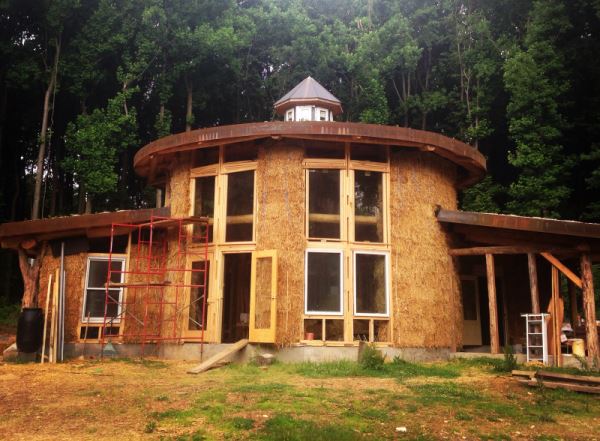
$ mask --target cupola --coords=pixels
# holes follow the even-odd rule
[[[277,114],[283,115],[285,121],[333,121],[333,116],[340,114],[342,110],[341,102],[313,78],[309,76],[302,81],[280,99],[274,103],[274,107]]]

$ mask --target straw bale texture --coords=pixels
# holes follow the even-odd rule
[[[190,179],[191,153],[183,152],[178,154],[172,163],[169,182],[170,188],[170,200],[168,204],[171,208],[171,216],[176,218],[189,216],[190,204]]]
[[[65,297],[65,343],[74,342],[78,340],[78,329],[80,318],[82,313],[83,297],[87,259],[87,253],[74,254],[76,255],[65,256],[65,262],[64,264],[66,276]],[[45,308],[47,291],[50,274],[53,274],[53,285],[57,283],[56,274],[60,267],[60,257],[54,257],[50,254],[45,256],[41,267],[39,284],[40,288],[39,303],[40,307]],[[49,312],[48,319],[50,325],[51,315]],[[50,303],[50,312],[52,307]]]
[[[392,264],[392,306],[394,325],[392,336],[394,344],[401,347],[435,348],[446,347],[454,348],[459,345],[462,334],[461,308],[458,279],[454,262],[448,254],[449,245],[447,237],[435,217],[435,206],[439,205],[446,209],[457,209],[457,198],[455,186],[456,170],[454,165],[432,154],[392,149],[391,161],[390,192]]]
[[[265,250],[276,249],[278,254],[277,319],[276,342],[281,345],[296,342],[302,338],[303,332],[302,318],[304,307],[304,210],[305,202],[304,171],[302,166],[303,149],[296,145],[282,142],[264,145],[260,148],[257,172],[257,205],[256,228],[257,250]]]

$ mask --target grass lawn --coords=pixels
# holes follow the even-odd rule
[[[58,365],[0,364],[0,439],[52,439],[98,440],[103,439],[192,440],[356,440],[371,439],[416,440],[440,439],[517,440],[600,439],[600,398],[561,390],[531,389],[517,383],[505,374],[496,373],[489,359],[465,360],[430,364],[392,363],[381,369],[365,369],[353,362],[284,365],[276,364],[265,369],[250,365],[234,365],[194,376],[185,373],[194,363],[126,360],[71,362]]]

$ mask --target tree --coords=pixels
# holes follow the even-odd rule
[[[78,184],[84,187],[87,195],[86,212],[92,212],[92,202],[94,198],[108,193],[116,189],[119,175],[117,168],[119,152],[140,144],[136,134],[137,130],[136,108],[130,108],[126,111],[125,103],[134,90],[130,89],[109,100],[106,108],[94,110],[91,114],[85,114],[79,115],[74,123],[69,124],[66,135],[67,156],[63,163],[64,168],[74,174]]]
[[[571,192],[566,183],[570,163],[564,157],[561,136],[566,123],[560,107],[561,99],[569,87],[565,56],[559,50],[560,38],[570,26],[562,4],[557,0],[536,0],[531,10],[523,47],[515,47],[505,62],[504,77],[505,85],[510,95],[507,111],[510,135],[515,145],[515,150],[509,154],[509,162],[520,171],[517,180],[510,185],[509,192],[511,199],[507,206],[508,210],[519,214],[537,216],[559,216],[560,206]]]

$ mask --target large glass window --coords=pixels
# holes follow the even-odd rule
[[[342,262],[342,252],[325,250],[313,251],[308,250],[306,254],[306,280],[305,285],[306,293],[305,297],[306,301],[306,313],[313,314],[342,314],[342,275],[343,271]]]
[[[87,321],[89,316],[89,322],[99,322],[103,321],[105,313],[105,302],[106,304],[106,316],[117,323],[120,312],[120,307],[122,292],[122,287],[109,287],[108,292],[108,301],[106,301],[106,285],[108,274],[109,262],[108,258],[100,257],[89,257],[88,262],[85,281],[85,294],[83,312],[82,316],[83,321]],[[124,279],[124,258],[112,258],[110,264],[111,269],[110,276],[110,282],[114,284],[122,284]]]
[[[323,238],[340,239],[340,170],[326,169],[308,169],[309,200],[308,203],[309,208],[308,219],[308,236],[311,238]]]
[[[208,241],[213,242],[214,209],[215,195],[215,176],[206,176],[206,177],[195,178],[194,209],[194,216],[203,217],[209,217],[209,222]],[[194,225],[194,240],[197,241],[201,240],[200,236],[204,232],[200,231],[201,225]]]
[[[388,255],[383,253],[371,253],[355,252],[354,257],[355,287],[355,315],[388,315]]]
[[[383,215],[383,174],[380,172],[356,170],[354,174],[355,224],[355,241],[384,242],[384,237],[383,232],[384,228]]]
[[[254,171],[246,171],[228,174],[227,199],[226,238],[226,242],[232,242],[253,241],[253,236],[254,193]]]
[[[209,290],[209,277],[210,261],[196,261],[192,263],[191,284],[189,310],[189,317],[188,330],[202,330],[206,321],[207,304],[205,303]]]

